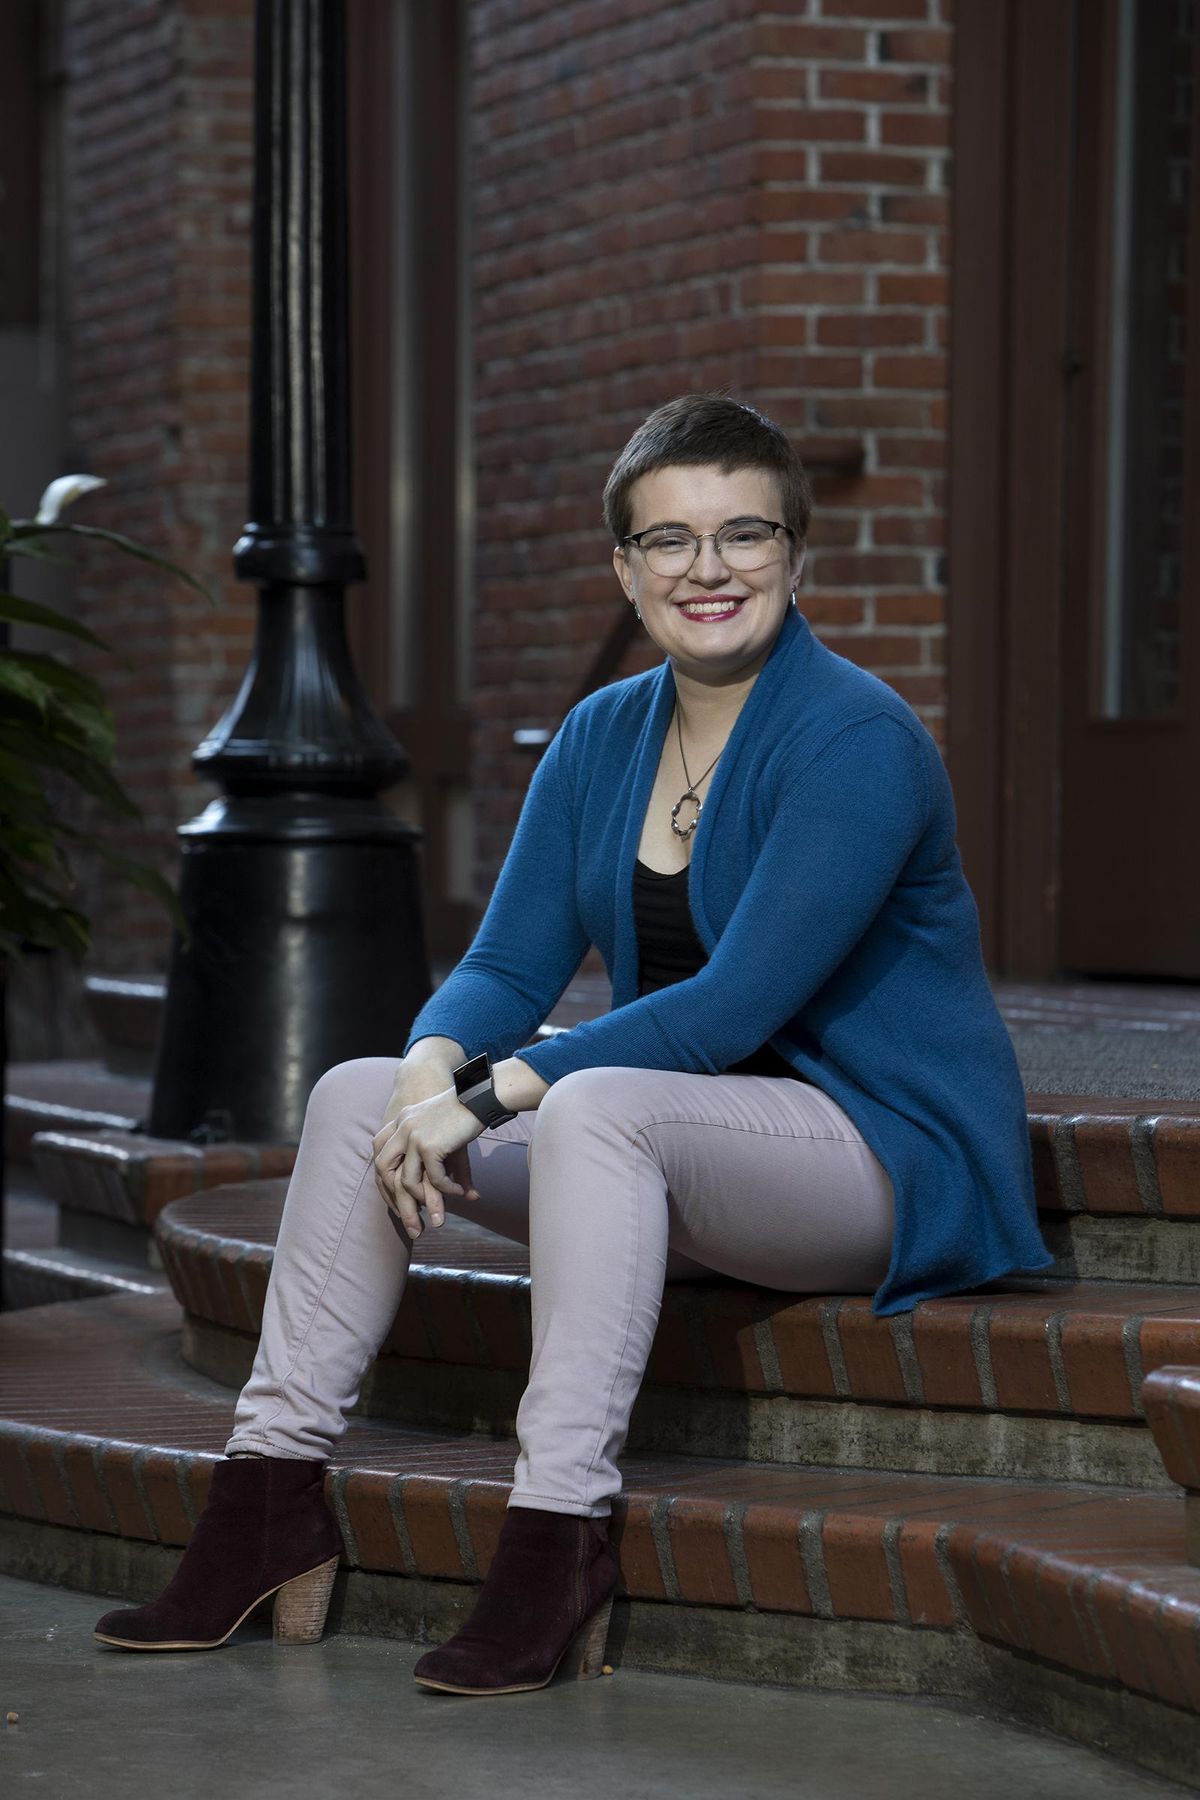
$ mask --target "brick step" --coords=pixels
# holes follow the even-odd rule
[[[295,1162],[295,1149],[290,1146],[265,1146],[234,1142],[204,1144],[152,1137],[145,1133],[112,1129],[93,1132],[61,1130],[39,1132],[33,1146],[33,1166],[41,1190],[65,1214],[88,1215],[149,1231],[162,1208],[174,1198],[241,1181],[288,1176]]]
[[[632,1420],[630,1445],[786,1462],[1171,1487],[1144,1421],[1140,1390],[1145,1372],[1167,1364],[1200,1363],[1200,1289],[1030,1280],[924,1304],[908,1315],[878,1319],[866,1297],[798,1297],[727,1281],[669,1284],[643,1390]],[[365,1413],[431,1426],[511,1432],[530,1354],[528,1257],[525,1248],[453,1217],[440,1231],[425,1231],[415,1248],[409,1292],[362,1392]],[[174,1202],[161,1214],[156,1233],[161,1260],[185,1312],[184,1354],[195,1367],[235,1388],[244,1382],[253,1358],[286,1182],[244,1184]]]
[[[623,1574],[609,1658],[619,1666],[687,1669],[715,1676],[953,1696],[1068,1733],[1179,1779],[1193,1779],[1200,1682],[1200,1572],[1186,1564],[1182,1501],[1128,1490],[760,1466],[743,1459],[628,1455],[613,1527]],[[136,1601],[160,1585],[171,1559],[149,1550],[186,1542],[232,1420],[233,1396],[189,1370],[178,1357],[178,1311],[164,1298],[118,1297],[70,1305],[33,1310],[0,1318],[0,1565],[8,1573],[73,1583]],[[486,1569],[502,1522],[516,1443],[353,1421],[338,1451],[326,1489],[342,1526],[347,1571],[334,1617],[346,1628],[437,1639],[458,1620]]]
[[[108,1130],[133,1131],[149,1108],[150,1082],[144,1077],[115,1072],[98,1061],[57,1061],[11,1064],[8,1069],[4,1108],[6,1156],[16,1163],[29,1160],[35,1133],[64,1129],[83,1132]]]
[[[85,993],[89,1014],[108,1053],[150,1062],[158,1038],[166,992],[165,978],[149,976],[121,977],[92,975],[85,980]]]
[[[62,1247],[38,1249],[5,1249],[3,1257],[3,1295],[5,1308],[15,1310],[109,1294],[151,1294],[169,1292],[169,1285],[163,1273],[91,1252]]]
[[[1067,1111],[1030,1113],[1041,1219],[1059,1278],[1200,1284],[1200,1108],[1170,1114],[1139,1111],[1082,1114],[1075,1102],[1064,1102]],[[18,1094],[11,1100],[24,1124],[25,1141],[38,1129],[32,1153],[41,1186],[65,1211],[96,1214],[148,1228],[168,1198],[247,1176],[288,1174],[294,1161],[294,1147],[185,1143],[118,1128],[84,1129],[51,1110],[52,1102]]]

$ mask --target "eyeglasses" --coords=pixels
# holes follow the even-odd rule
[[[716,532],[699,535],[682,526],[657,526],[621,539],[621,548],[631,544],[640,551],[650,571],[663,577],[678,577],[687,573],[699,555],[703,541],[711,536],[718,557],[729,570],[748,573],[763,567],[773,560],[777,533],[784,532],[793,537],[792,529],[782,524],[754,517],[727,521]]]

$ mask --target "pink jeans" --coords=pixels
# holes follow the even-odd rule
[[[888,1266],[894,1222],[891,1180],[844,1112],[816,1086],[783,1077],[697,1074],[608,1066],[571,1073],[552,1085],[538,1108],[478,1137],[469,1147],[473,1182],[483,1198],[452,1210],[530,1247],[533,1341],[530,1375],[516,1419],[520,1448],[510,1503],[598,1518],[607,1515],[621,1484],[617,1464],[654,1335],[665,1279],[713,1279],[714,1272],[765,1287],[791,1291],[868,1292],[880,1283]],[[283,1216],[254,1369],[239,1398],[229,1449],[315,1459],[329,1456],[401,1300],[409,1262],[409,1241],[375,1188],[371,1139],[380,1126],[397,1071],[395,1059],[370,1057],[328,1070],[313,1089]]]

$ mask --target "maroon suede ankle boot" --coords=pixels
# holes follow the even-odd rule
[[[258,1603],[275,1593],[274,1638],[277,1644],[313,1643],[320,1640],[341,1546],[339,1529],[323,1498],[324,1461],[247,1456],[221,1462],[214,1468],[208,1499],[173,1579],[155,1601],[136,1609],[109,1612],[96,1624],[95,1639],[118,1647],[147,1650],[209,1649],[221,1645]]]
[[[471,1616],[451,1640],[421,1657],[414,1670],[415,1680],[428,1687],[459,1694],[493,1694],[519,1692],[546,1686],[558,1670],[582,1679],[601,1674],[605,1641],[618,1573],[618,1558],[608,1539],[608,1520],[555,1513],[523,1506],[509,1507],[496,1549]]]

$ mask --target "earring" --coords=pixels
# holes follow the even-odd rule
[[[635,600],[633,603],[634,609],[637,618],[641,623],[642,619],[642,615]]]

